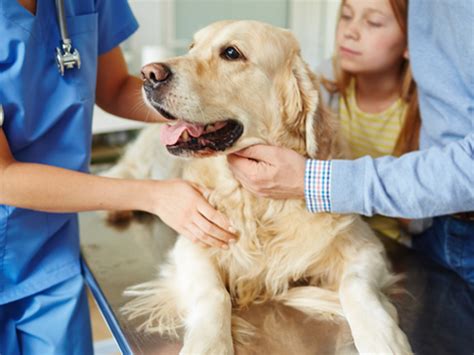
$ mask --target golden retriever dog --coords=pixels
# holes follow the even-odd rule
[[[215,248],[203,248],[185,237],[179,236],[156,280],[131,288],[127,293],[137,297],[126,305],[125,310],[131,317],[146,317],[141,329],[168,335],[183,335],[181,354],[234,354],[232,311],[256,303],[277,301],[313,316],[344,317],[349,324],[356,348],[361,353],[407,354],[412,352],[406,336],[398,326],[397,311],[383,292],[397,280],[390,270],[383,246],[368,226],[358,216],[323,213],[316,214],[308,212],[304,200],[275,200],[257,197],[245,190],[233,176],[229,169],[225,155],[257,143],[288,147],[312,159],[329,159],[341,156],[341,146],[337,130],[337,120],[325,110],[319,99],[318,80],[302,59],[297,41],[288,30],[253,21],[220,21],[197,32],[187,54],[161,63],[153,63],[142,68],[145,74],[143,91],[146,103],[170,120],[170,124],[153,126],[144,130],[119,163],[106,175],[131,178],[165,178],[179,176],[211,192],[207,197],[211,204],[228,216],[240,238],[226,250]]]

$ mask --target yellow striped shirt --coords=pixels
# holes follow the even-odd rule
[[[349,145],[353,159],[368,155],[375,158],[386,155],[391,155],[394,149],[397,139],[402,127],[407,105],[400,98],[384,111],[379,113],[367,113],[362,111],[357,105],[355,93],[355,82],[354,79],[347,89],[347,102],[349,107],[349,111],[342,97],[339,100],[339,113],[341,121],[341,129]],[[382,216],[377,215],[366,219],[373,229],[382,234],[398,240],[401,235],[401,230],[397,220]]]

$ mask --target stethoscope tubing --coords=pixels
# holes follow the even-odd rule
[[[60,29],[61,37],[63,43],[70,43],[70,41],[66,22],[65,18],[64,1],[65,0],[55,0],[57,13],[58,21]]]

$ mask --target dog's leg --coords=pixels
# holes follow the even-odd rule
[[[180,354],[190,354],[195,355],[214,354],[218,355],[233,354],[233,346],[231,332],[231,305],[230,296],[222,283],[215,267],[204,250],[183,237],[179,238],[170,254],[170,262],[161,269],[160,278],[154,281],[128,288],[125,294],[137,297],[123,307],[122,311],[131,318],[147,317],[146,321],[139,328],[148,332],[158,332],[163,335],[177,337],[184,327],[184,343]]]
[[[407,337],[399,327],[397,323],[396,309],[388,300],[381,290],[393,277],[388,269],[385,259],[380,248],[372,248],[369,244],[365,249],[360,251],[354,259],[348,261],[341,282],[339,291],[341,304],[351,329],[356,348],[361,353],[384,354],[395,354],[399,355],[412,353]]]
[[[178,303],[184,314],[185,333],[183,347],[180,354],[204,355],[213,354],[219,355],[234,354],[231,333],[231,299],[216,269],[205,250],[189,241],[188,239],[180,237],[173,252],[173,258],[176,265],[176,278],[175,282],[179,296]]]

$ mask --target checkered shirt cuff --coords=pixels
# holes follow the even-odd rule
[[[320,160],[314,160],[308,159],[306,163],[305,178],[305,196],[307,208],[310,212],[331,212],[331,200],[330,196],[331,186],[331,171],[332,161]]]

